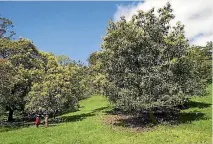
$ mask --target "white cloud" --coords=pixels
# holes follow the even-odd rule
[[[191,44],[202,45],[200,46],[206,45],[207,40],[208,41],[213,40],[213,35],[212,30],[213,26],[212,11],[213,1],[211,0],[146,0],[143,2],[141,2],[136,5],[135,4],[129,5],[121,5],[117,6],[117,10],[114,15],[114,21],[118,21],[120,18],[120,16],[125,16],[127,20],[130,20],[133,14],[136,14],[138,10],[142,10],[146,11],[151,9],[153,7],[157,9],[162,7],[169,1],[171,4],[174,11],[173,12],[175,15],[175,21],[174,19],[171,23],[173,26],[177,21],[181,21],[181,23],[185,25],[185,32],[187,37],[190,41]]]

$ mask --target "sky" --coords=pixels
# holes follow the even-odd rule
[[[6,2],[0,1],[0,15],[12,20],[15,26],[13,29],[16,33],[16,38],[20,37],[27,38],[33,41],[37,48],[40,50],[48,52],[52,52],[57,55],[65,55],[75,60],[79,60],[85,63],[91,53],[100,49],[102,38],[105,34],[107,25],[110,18],[117,22],[121,15],[125,15],[128,21],[130,20],[132,15],[136,13],[140,9],[146,11],[151,8],[154,7],[158,8],[163,6],[169,0],[146,0],[143,2],[125,2],[119,1],[81,2],[38,2]],[[212,4],[211,0],[205,0],[204,4],[202,0],[170,0],[176,16],[176,18],[172,24],[175,25],[176,21],[180,20],[185,26],[186,35],[189,39],[191,44],[201,45],[205,45],[206,42],[213,39],[212,34]]]
[[[175,19],[171,22],[172,27],[173,25],[174,27],[179,20],[183,25],[184,23],[185,33],[186,36],[189,40],[190,44],[198,45],[202,46],[206,45],[207,40],[208,41],[212,41],[213,39],[213,34],[212,30],[213,26],[213,17],[212,12],[213,0],[146,0],[143,2],[132,5],[131,4],[125,5],[119,5],[115,14],[114,15],[114,20],[117,21],[120,17],[120,15],[124,15],[127,19],[128,20],[130,20],[133,14],[136,14],[138,10],[148,11],[149,10],[154,7],[156,9],[163,7],[168,1],[169,1],[173,10],[173,14],[175,15]]]
[[[79,60],[85,63],[89,55],[93,52],[99,50],[102,41],[102,37],[105,35],[108,22],[113,16],[116,11],[117,5],[124,4],[122,5],[130,4],[127,2],[0,2],[0,14],[4,17],[11,19],[15,25],[13,29],[16,33],[16,37],[20,37],[27,38],[33,41],[36,46],[40,50],[48,52],[52,52],[57,55],[66,55],[75,60]]]

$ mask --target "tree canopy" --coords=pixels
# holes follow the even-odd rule
[[[141,112],[141,111],[161,109],[162,110],[173,109],[175,106],[183,104],[188,97],[204,90],[205,86],[205,79],[200,77],[194,62],[188,55],[190,50],[190,47],[187,39],[184,33],[184,26],[179,22],[172,28],[170,22],[174,17],[170,4],[168,2],[167,5],[162,8],[158,9],[158,14],[154,15],[154,8],[147,12],[140,11],[132,17],[131,21],[127,21],[125,17],[121,17],[121,20],[117,22],[110,21],[107,30],[107,34],[103,39],[102,50],[90,56],[90,62],[92,66],[100,67],[103,69],[99,72],[105,77],[104,88],[105,94],[111,101],[115,103],[118,108],[130,112]]]
[[[22,110],[24,109],[24,105],[25,103],[23,99],[28,93],[30,91],[31,85],[34,79],[33,76],[33,71],[40,68],[41,61],[39,52],[35,46],[33,45],[31,41],[24,39],[20,39],[16,41],[12,41],[8,39],[4,38],[3,38],[1,39],[0,40],[0,58],[5,61],[7,61],[8,62],[4,64],[7,70],[10,69],[10,71],[6,71],[5,76],[6,76],[10,79],[8,85],[1,87],[2,91],[9,88],[9,91],[5,94],[1,96],[2,102],[5,105],[6,109],[10,111],[11,114],[14,110]],[[7,118],[9,119],[7,120],[12,120],[12,114]]]
[[[1,23],[0,28],[1,28],[5,30],[5,34],[4,32],[3,36],[0,37],[0,38],[3,37],[9,39],[11,39],[15,34],[15,32],[11,29],[14,27],[13,22],[9,19],[5,18],[0,15],[0,25]]]

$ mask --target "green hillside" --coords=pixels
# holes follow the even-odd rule
[[[181,117],[182,124],[176,126],[172,126],[160,125],[145,131],[136,131],[135,129],[131,129],[119,126],[112,125],[105,123],[106,111],[111,109],[109,104],[106,98],[102,96],[93,96],[88,99],[81,101],[80,104],[81,107],[79,111],[71,113],[66,114],[61,116],[69,122],[56,125],[52,125],[46,129],[42,126],[39,128],[32,127],[15,129],[9,129],[1,128],[0,139],[1,144],[32,144],[36,143],[43,144],[90,144],[137,144],[212,144],[212,128],[211,130],[212,123],[212,109],[211,105],[212,103],[212,99],[211,84],[208,88],[209,94],[204,97],[193,97],[190,104],[191,108],[183,110]]]

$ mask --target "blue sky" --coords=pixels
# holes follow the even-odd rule
[[[100,49],[101,39],[105,34],[109,19],[118,20],[121,15],[126,15],[127,20],[131,18],[133,14],[139,10],[143,10],[147,11],[153,7],[158,8],[163,7],[168,0],[147,0],[142,2],[137,1],[123,2],[119,1],[85,2],[67,2],[6,2],[0,1],[0,15],[10,19],[14,22],[14,30],[17,34],[16,37],[21,36],[25,38],[31,39],[40,50],[48,52],[52,52],[57,55],[61,54],[66,55],[75,60],[80,60],[85,63],[88,57],[91,53]],[[212,17],[212,8],[213,0],[205,0],[205,4],[200,0],[169,0],[172,5],[173,10],[176,17],[173,24],[174,25],[176,21],[181,21],[185,26],[185,31],[186,37],[190,40],[190,44],[205,46],[207,41],[212,41],[213,37],[212,28],[213,24]],[[192,18],[196,15],[196,19]]]
[[[72,59],[76,60],[80,60],[85,63],[90,53],[91,53],[100,49],[101,37],[105,35],[107,25],[110,18],[112,18],[117,9],[117,5],[126,5],[133,2],[0,2],[0,15],[4,17],[8,18],[12,20],[15,26],[13,30],[16,32],[16,37],[22,36],[23,37],[32,40],[39,50],[48,52],[52,52],[57,55],[63,54],[68,56]]]

